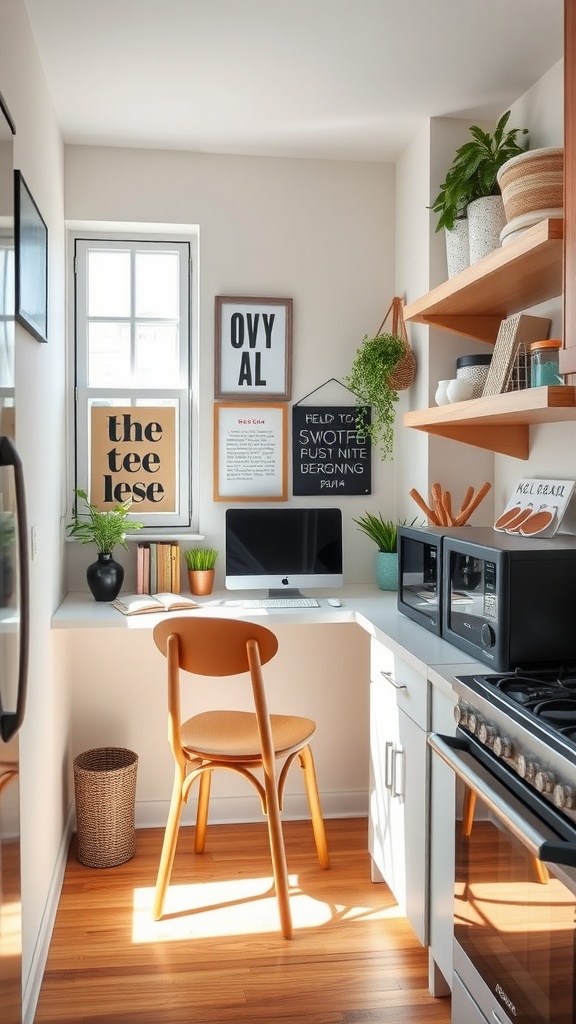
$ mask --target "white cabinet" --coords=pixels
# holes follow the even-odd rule
[[[372,638],[371,645],[370,717],[370,780],[369,849],[372,859],[372,880],[386,882],[422,944],[427,942],[427,759],[426,729],[427,719],[427,681],[420,673],[403,661],[383,644]]]

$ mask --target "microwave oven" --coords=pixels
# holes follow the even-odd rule
[[[440,527],[419,527],[403,526],[398,528],[398,580],[397,603],[398,610],[438,636],[441,634],[441,587],[442,541],[446,528]]]
[[[497,671],[503,671],[545,664],[576,665],[576,537],[563,535],[541,540],[500,533],[490,528],[463,527],[457,530],[446,530],[442,538],[441,603],[441,634],[444,639]]]

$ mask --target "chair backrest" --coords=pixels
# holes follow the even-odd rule
[[[178,636],[178,666],[188,672],[206,676],[217,676],[236,675],[250,670],[247,642],[254,639],[258,645],[261,664],[265,664],[273,658],[279,648],[275,634],[266,627],[247,621],[223,618],[197,618],[180,616],[176,617],[170,616],[158,623],[153,632],[154,641],[161,652],[168,657],[168,637]]]

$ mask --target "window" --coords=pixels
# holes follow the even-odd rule
[[[86,490],[93,503],[103,510],[131,497],[133,515],[147,527],[189,527],[192,521],[191,496],[191,276],[192,258],[190,242],[78,237],[74,239],[76,392],[75,429],[75,486]]]

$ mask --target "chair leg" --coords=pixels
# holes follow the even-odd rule
[[[159,920],[162,916],[165,897],[170,880],[177,842],[182,809],[182,789],[185,778],[185,767],[176,765],[172,796],[162,849],[156,884],[153,908],[153,920]]]
[[[208,769],[200,775],[196,822],[195,839],[194,847],[195,853],[199,854],[204,853],[211,783],[212,771]]]
[[[287,939],[292,938],[293,930],[289,896],[289,887],[288,874],[278,797],[274,780],[265,779],[267,814],[267,821],[275,887],[279,911],[282,935]]]
[[[306,746],[298,754],[303,771],[306,792],[310,810],[314,837],[320,865],[325,869],[330,868],[330,861],[322,813],[318,791],[313,755],[310,747]]]

